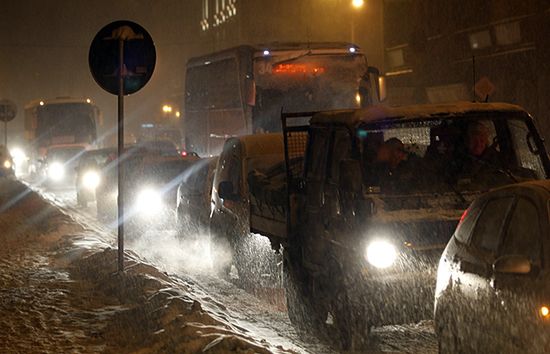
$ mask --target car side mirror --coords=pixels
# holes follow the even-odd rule
[[[219,183],[218,188],[218,194],[219,198],[226,200],[237,201],[239,197],[235,194],[233,185],[231,181],[223,181]]]
[[[339,178],[338,185],[339,189],[345,192],[356,193],[361,193],[362,187],[362,178],[360,162],[358,160],[350,159],[345,159],[340,162],[339,167]]]
[[[493,264],[493,269],[495,273],[516,274],[527,274],[531,273],[533,267],[531,261],[526,257],[522,255],[506,255],[498,258]]]

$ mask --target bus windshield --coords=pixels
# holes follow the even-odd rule
[[[62,104],[48,104],[37,108],[37,131],[36,135],[46,142],[53,143],[91,143],[95,138],[96,132],[94,110],[92,105],[84,103],[64,103]]]
[[[281,112],[300,112],[339,109],[356,108],[361,105],[359,93],[361,81],[367,71],[367,64],[364,55],[311,55],[304,54],[289,59],[277,58],[277,56],[257,58],[254,65],[256,89],[255,118],[261,120],[256,123],[270,131],[280,131],[279,117]],[[271,128],[268,122],[273,122],[277,125]]]

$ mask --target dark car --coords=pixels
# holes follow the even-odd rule
[[[435,322],[440,344],[440,353],[462,352],[507,353],[515,352],[522,353],[548,352],[550,343],[550,271],[548,261],[550,257],[550,180],[511,185],[494,190],[475,200],[465,212],[439,263],[435,300]]]
[[[125,212],[127,229],[132,234],[137,235],[151,228],[155,229],[164,228],[174,222],[174,212],[176,205],[176,192],[187,167],[192,163],[178,155],[172,156],[162,156],[141,151],[127,154],[122,159],[122,165],[125,175],[123,182],[125,192],[124,197]],[[117,168],[114,167],[114,163],[110,163],[111,166],[105,169],[105,182],[97,188],[96,193],[98,218],[104,221],[113,221],[117,214],[118,178]]]
[[[188,169],[181,184],[179,185],[177,193],[176,220],[180,235],[183,236],[187,234],[199,232],[208,228],[210,215],[210,203],[213,179],[218,157],[212,157],[199,160],[193,163]]]
[[[14,162],[8,150],[5,146],[1,145],[0,146],[0,177],[13,176],[15,175],[15,169]]]
[[[82,206],[87,206],[88,202],[95,201],[95,190],[102,182],[102,169],[108,159],[116,153],[116,148],[106,148],[104,149],[91,150],[84,153],[79,160],[78,165],[76,168],[76,189],[77,203]]]

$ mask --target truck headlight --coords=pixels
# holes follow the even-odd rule
[[[100,182],[100,177],[97,171],[86,171],[82,178],[82,183],[84,187],[92,191],[96,189]]]
[[[5,160],[3,164],[4,168],[9,169],[12,167],[12,164],[10,160]]]
[[[49,178],[55,181],[59,181],[63,179],[65,175],[65,169],[64,167],[61,163],[57,162],[53,162],[48,168],[48,174]]]
[[[365,255],[368,262],[377,268],[386,268],[390,266],[394,263],[397,258],[397,251],[395,247],[390,243],[386,241],[381,240],[377,240],[372,242],[367,246]]]
[[[151,188],[147,188],[142,190],[141,190],[137,197],[135,206],[138,212],[145,213],[155,213],[161,210],[162,204],[162,199],[161,194],[157,191]]]

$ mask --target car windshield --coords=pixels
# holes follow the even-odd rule
[[[360,141],[365,186],[371,191],[391,195],[398,195],[453,192],[458,193],[484,191],[495,187],[520,181],[546,178],[540,157],[537,153],[532,134],[522,117],[499,114],[491,115],[484,114],[459,117],[366,125],[360,128],[357,133]]]
[[[49,149],[47,157],[49,161],[69,162],[71,160],[77,159],[82,153],[85,149],[82,147],[73,147],[69,148],[65,148]]]

